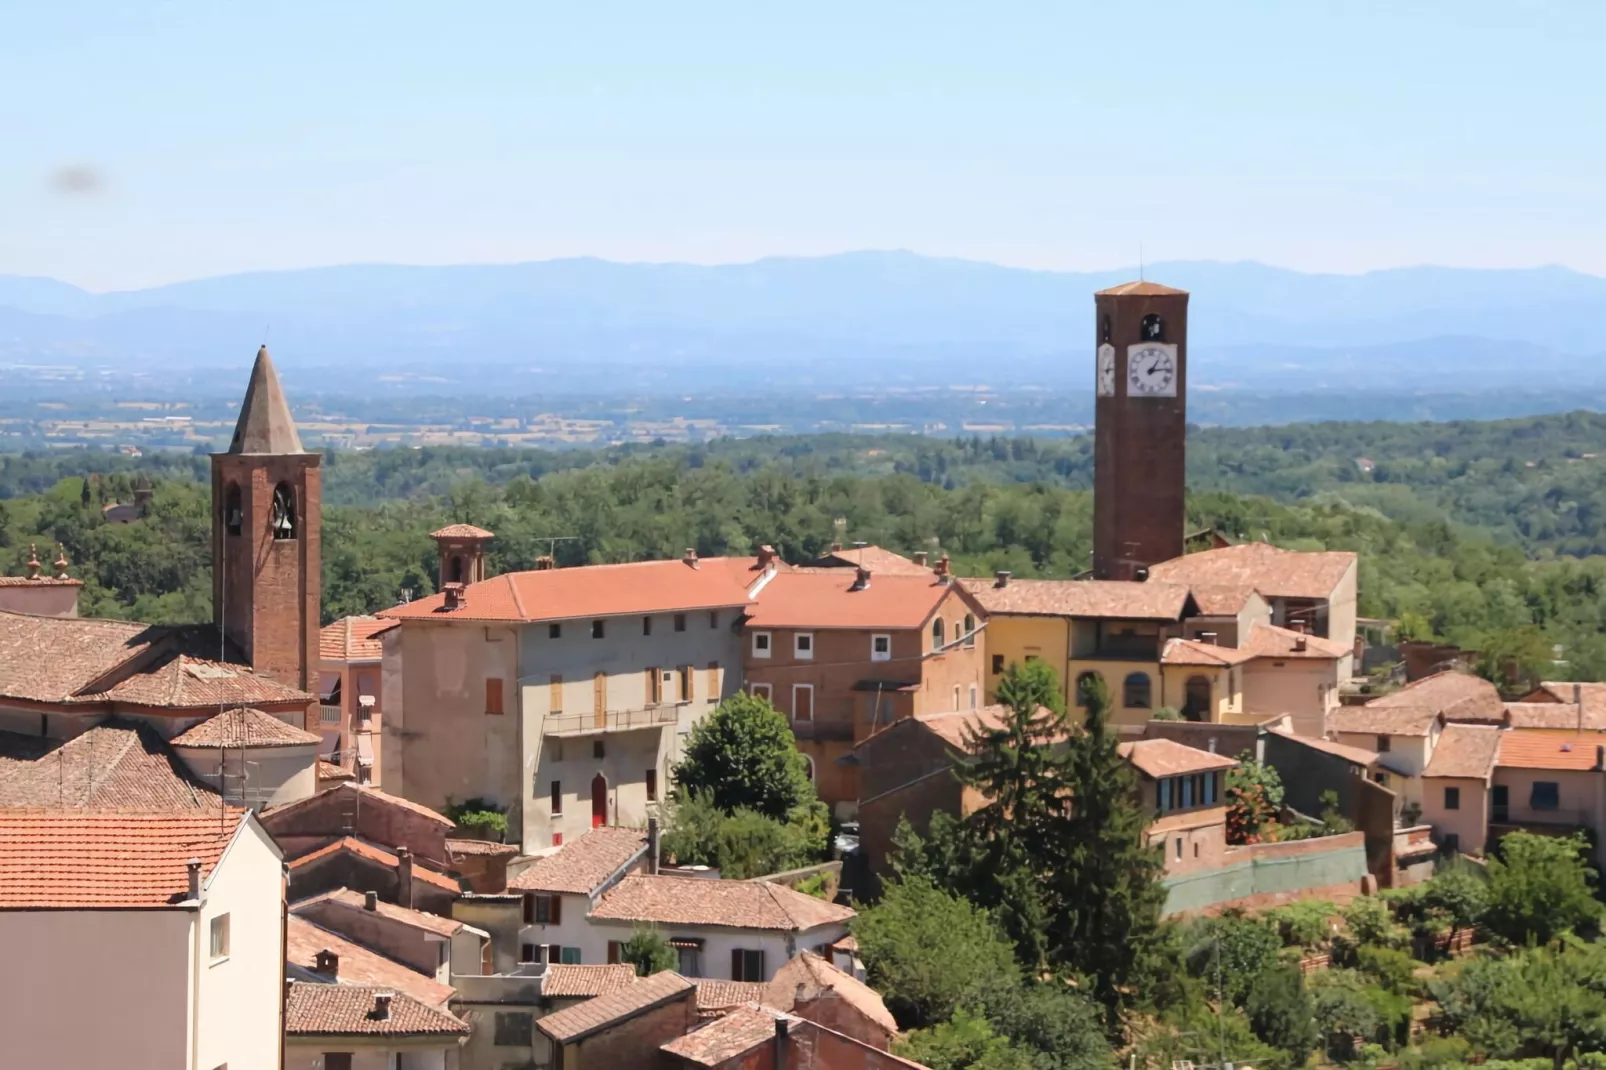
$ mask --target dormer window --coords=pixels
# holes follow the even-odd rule
[[[270,524],[272,536],[275,540],[291,540],[297,538],[297,529],[294,493],[288,484],[280,482],[274,489]]]

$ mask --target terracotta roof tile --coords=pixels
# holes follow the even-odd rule
[[[456,991],[452,987],[298,915],[290,914],[286,922],[286,962],[345,984],[376,986],[406,994],[428,1006],[444,1007]],[[317,969],[317,958],[321,951],[331,952],[339,958],[333,977]]]
[[[246,816],[243,811],[207,812],[194,810],[157,812],[53,811],[20,808],[0,810],[0,908],[98,909],[171,906],[188,898],[188,859],[200,858],[206,879]]]
[[[456,827],[455,823],[441,814],[421,804],[367,785],[348,782],[333,785],[311,796],[271,808],[263,813],[269,818],[291,812],[299,808],[315,805],[314,800],[320,799],[328,792],[340,791],[357,793],[365,801],[384,807],[395,807],[430,819],[437,824],[452,830]]]
[[[1382,709],[1398,707],[1427,708],[1443,715],[1447,721],[1471,721],[1494,724],[1504,722],[1505,708],[1497,689],[1492,683],[1469,673],[1451,670],[1437,673],[1407,684],[1395,691],[1366,702],[1367,708]]]
[[[697,991],[697,1005],[700,1013],[720,1013],[745,1004],[762,1001],[769,989],[768,982],[741,982],[709,978],[693,978]]]
[[[29,586],[48,587],[83,587],[83,580],[74,578],[60,578],[41,576],[36,577],[0,576],[0,587],[25,587]]]
[[[630,875],[602,895],[588,915],[594,919],[690,926],[710,926],[796,932],[831,923],[842,923],[855,916],[853,909],[832,904],[781,885],[764,881],[715,880],[672,876]]]
[[[467,523],[453,523],[430,533],[430,537],[437,539],[489,539],[495,537],[491,531]]]
[[[461,839],[447,838],[445,842],[448,853],[453,856],[477,856],[512,857],[519,854],[519,847],[515,845],[472,839]]]
[[[1433,708],[1403,705],[1393,706],[1376,706],[1369,704],[1365,706],[1342,706],[1329,712],[1327,716],[1328,729],[1334,733],[1403,736],[1427,736],[1439,719],[1439,711]]]
[[[1452,724],[1446,726],[1439,736],[1431,758],[1421,775],[1428,778],[1443,777],[1466,778],[1487,780],[1493,769],[1501,746],[1502,730],[1491,726]]]
[[[1606,730],[1606,683],[1592,682],[1546,682],[1541,684],[1537,693],[1546,695],[1557,702],[1571,703],[1576,689],[1584,711],[1585,727],[1597,730]]]
[[[453,919],[412,909],[378,899],[372,912],[367,910],[365,893],[347,888],[341,888],[301,900],[289,905],[292,914],[307,914],[327,908],[362,914],[372,914],[398,924],[447,937],[455,935],[463,929],[464,923]]]
[[[1593,706],[1587,701],[1581,704],[1566,702],[1512,702],[1505,705],[1505,723],[1512,729],[1542,729],[1577,732],[1606,732],[1606,711]]]
[[[0,807],[80,808],[110,810],[163,810],[204,809],[215,813],[221,801],[214,790],[194,777],[155,730],[138,722],[110,719],[67,741],[0,732]]]
[[[254,708],[238,707],[213,716],[172,739],[171,744],[176,747],[206,748],[210,749],[318,745],[322,742],[321,736],[296,727],[275,716]]]
[[[321,783],[329,781],[350,781],[355,780],[355,774],[333,763],[323,760],[319,760],[316,765],[316,778]]]
[[[1065,580],[1011,579],[1003,587],[995,580],[967,577],[960,582],[990,614],[1044,615],[1091,618],[1175,621],[1181,618],[1189,603],[1189,589],[1184,585],[1167,583],[1105,580]]]
[[[1119,754],[1150,779],[1234,768],[1240,764],[1235,759],[1190,747],[1168,739],[1157,738],[1123,743],[1118,746]]]
[[[892,1035],[898,1032],[897,1022],[878,993],[868,985],[842,970],[814,952],[805,950],[800,952],[779,969],[767,986],[768,990],[762,1002],[779,1009],[792,1010],[799,999],[813,1000],[829,992]]]
[[[1600,769],[1599,744],[1594,737],[1560,738],[1551,733],[1512,730],[1500,733],[1500,740],[1497,767],[1563,771],[1567,770],[1584,771]]]
[[[1362,767],[1369,767],[1378,761],[1379,756],[1377,752],[1360,747],[1343,744],[1330,740],[1300,735],[1291,731],[1280,729],[1273,729],[1282,737],[1296,743],[1342,758]]]
[[[828,567],[869,568],[873,575],[900,575],[929,577],[933,575],[932,569],[901,555],[878,546],[871,545],[862,547],[852,547],[831,551],[822,556],[820,563]]]
[[[1161,653],[1161,661],[1166,664],[1197,665],[1217,667],[1238,665],[1253,659],[1257,655],[1245,649],[1222,646],[1202,641],[1173,638],[1167,641]]]
[[[399,858],[391,851],[351,836],[347,836],[292,860],[288,864],[291,870],[304,869],[340,853],[348,853],[391,868],[399,866]],[[415,859],[413,869],[414,878],[455,893],[461,891],[460,885],[454,880],[430,869]]]
[[[536,1020],[536,1026],[542,1033],[561,1044],[572,1043],[657,1006],[681,997],[693,989],[692,982],[672,971],[665,971],[645,978],[638,978],[630,985]]]
[[[1344,643],[1256,621],[1240,644],[1241,649],[1258,658],[1337,660],[1352,651]]]
[[[429,1006],[402,992],[397,992],[385,985],[367,985],[290,980],[285,1009],[285,1033],[289,1036],[365,1036],[454,1038],[469,1034],[470,1027],[445,1009]],[[386,1015],[381,1018],[378,1012],[379,996],[392,993]]]
[[[508,890],[590,895],[646,851],[646,835],[639,830],[609,826],[590,829],[578,839],[540,858],[508,882]]]
[[[120,680],[99,693],[79,696],[82,700],[101,701],[169,709],[198,709],[231,706],[306,705],[315,700],[316,696],[255,673],[245,666],[177,653],[163,657]]]
[[[955,584],[942,584],[928,571],[923,575],[872,575],[870,585],[855,591],[856,570],[836,568],[781,572],[766,584],[749,610],[749,627],[757,628],[915,629],[923,627],[946,596],[960,588]]]
[[[637,979],[634,966],[627,964],[608,964],[604,965],[548,965],[541,979],[541,996],[549,998],[592,998],[604,995],[633,985]]]
[[[1284,550],[1266,543],[1252,542],[1228,547],[1201,551],[1155,565],[1150,570],[1150,579],[1176,583],[1252,587],[1268,598],[1299,598],[1328,599],[1357,561],[1356,553],[1335,551],[1309,552]]]
[[[801,1019],[755,1002],[740,1007],[662,1046],[662,1051],[692,1065],[718,1068],[764,1044],[774,1042],[778,1019],[796,1023]]]
[[[68,702],[107,673],[144,654],[169,634],[167,629],[129,622],[79,618],[44,617],[0,611],[0,697],[47,702]]]
[[[319,638],[319,653],[322,660],[334,662],[377,661],[382,658],[383,651],[379,634],[396,626],[396,621],[370,616],[349,616],[322,627]]]
[[[1200,614],[1210,616],[1235,616],[1241,612],[1247,602],[1258,593],[1251,584],[1197,584],[1189,584],[1190,591]]]

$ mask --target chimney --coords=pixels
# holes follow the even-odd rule
[[[371,890],[364,893],[364,908],[366,911],[373,912],[377,910],[378,897],[376,892]]]
[[[782,1017],[777,1017],[775,1023],[775,1056],[773,1063],[776,1070],[787,1070],[787,1059],[789,1043],[789,1021]]]
[[[683,558],[683,562],[689,566],[695,569],[699,567],[697,554],[694,548],[686,548]]]
[[[836,553],[842,551],[842,545],[840,540],[834,540],[831,544],[830,548],[832,553]]]
[[[856,570],[855,582],[851,585],[850,590],[855,591],[860,591],[869,588],[871,584],[871,570],[860,565]]]
[[[915,564],[923,567],[927,565],[928,561],[928,552],[923,551],[917,551],[912,554],[912,559]]]
[[[398,864],[396,877],[397,881],[397,901],[402,907],[413,908],[413,858],[409,848],[403,846],[395,848]]]
[[[995,587],[1000,588],[1004,588],[1008,586],[1013,573],[1008,570],[997,570],[995,573]]]
[[[1202,631],[1198,633],[1198,641],[1210,645],[1216,645],[1217,639],[1217,633],[1213,631]]]
[[[465,585],[461,583],[446,583],[443,588],[444,596],[444,610],[449,611],[456,611],[466,607],[466,592]]]
[[[1217,749],[1218,741],[1216,737],[1210,737],[1207,741],[1207,752],[1213,754],[1217,753]]]
[[[772,545],[764,544],[759,547],[757,555],[757,564],[760,569],[768,569],[774,567],[777,559],[777,554]]]
[[[383,991],[375,993],[375,1005],[372,1017],[376,1020],[389,1020],[391,1003],[394,997],[394,993],[387,991]]]
[[[200,859],[192,857],[186,862],[188,897],[189,901],[199,901],[201,897],[201,868],[202,864]]]
[[[1294,640],[1293,649],[1296,652],[1305,652],[1308,647],[1308,639],[1306,635],[1302,634],[1297,634]]]
[[[939,559],[933,568],[938,584],[947,585],[951,579],[950,572],[950,559],[946,552]]]
[[[339,956],[328,948],[316,952],[314,967],[315,972],[338,978]]]
[[[658,819],[654,817],[649,817],[647,825],[647,838],[648,872],[652,875],[659,875],[660,859],[659,841],[660,833]]]
[[[541,555],[536,558],[534,563],[536,571],[540,571],[551,570],[556,568],[555,558],[550,555]]]

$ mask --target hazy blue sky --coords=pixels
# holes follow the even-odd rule
[[[1078,3],[763,3],[411,2],[136,3],[0,0],[0,273],[51,275],[99,290],[233,271],[360,261],[508,261],[570,255],[710,262],[866,248],[901,248],[1036,267],[1103,268],[1147,259],[1255,259],[1296,268],[1344,271],[1427,262],[1480,267],[1559,263],[1606,274],[1606,4],[1469,0]]]

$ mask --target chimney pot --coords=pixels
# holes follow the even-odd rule
[[[1012,572],[1009,570],[997,570],[995,573],[995,586],[999,588],[1007,587],[1012,577]]]
[[[378,900],[377,892],[371,890],[364,893],[364,909],[371,912],[376,911]]]
[[[316,972],[338,978],[339,962],[339,955],[328,949],[322,949],[316,953],[314,967]]]
[[[443,586],[444,598],[444,608],[449,611],[459,610],[466,606],[466,594],[465,585],[461,583],[448,583]]]
[[[923,567],[927,565],[928,561],[928,553],[925,551],[917,551],[912,554],[912,559],[915,564]]]
[[[1199,641],[1209,645],[1216,645],[1217,637],[1217,633],[1213,631],[1202,631],[1198,633]]]
[[[535,570],[539,571],[550,570],[556,568],[555,558],[550,555],[539,555],[535,561]]]
[[[1139,566],[1134,569],[1133,578],[1135,582],[1146,582],[1149,577],[1149,570],[1147,566]]]
[[[375,993],[375,1000],[374,1017],[379,1020],[387,1020],[390,1016],[390,1007],[395,993],[385,991]]]
[[[686,548],[683,559],[684,563],[693,568],[699,567],[697,554],[695,548]]]
[[[855,582],[851,585],[850,590],[857,591],[869,588],[871,584],[871,570],[860,565],[856,570]]]
[[[757,557],[757,564],[762,569],[767,569],[774,566],[777,556],[776,552],[772,545],[764,544],[759,547]]]
[[[1300,634],[1295,637],[1293,648],[1295,652],[1303,652],[1307,650],[1308,646],[1308,641],[1306,635]]]
[[[940,584],[948,584],[950,577],[950,558],[945,552],[938,560],[932,570]]]
[[[201,896],[201,868],[202,864],[200,859],[192,857],[186,862],[188,898],[192,901],[199,901]]]

